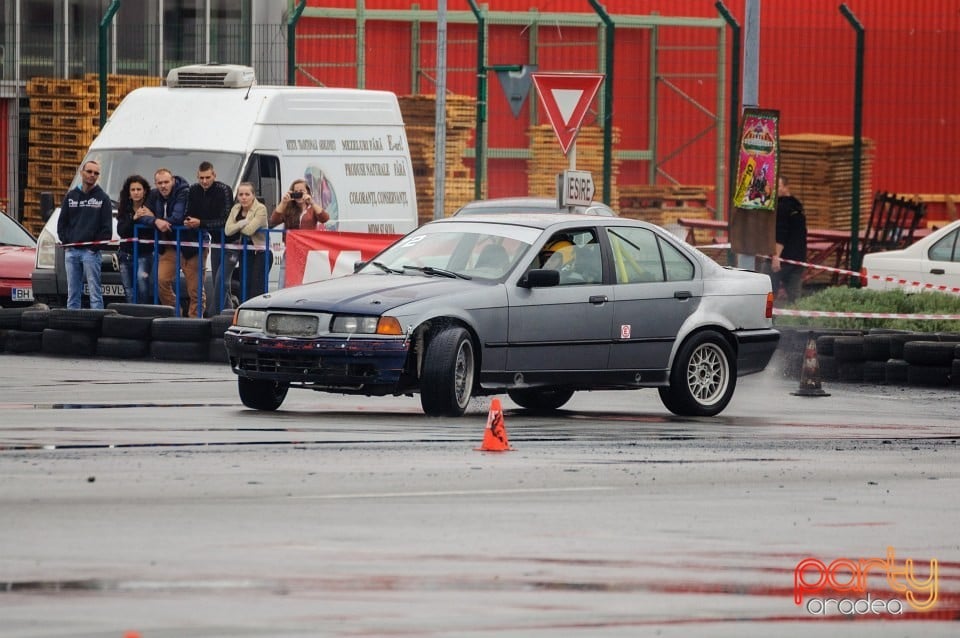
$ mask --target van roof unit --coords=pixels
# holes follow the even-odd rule
[[[174,68],[169,71],[166,82],[168,87],[173,88],[248,88],[256,83],[255,71],[252,67],[237,65],[210,63],[212,64],[198,64]]]

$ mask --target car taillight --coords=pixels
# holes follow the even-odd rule
[[[767,295],[766,305],[765,312],[765,317],[769,319],[773,317],[774,296],[774,292],[768,292]]]

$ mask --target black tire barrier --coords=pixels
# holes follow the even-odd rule
[[[950,385],[956,387],[960,387],[960,358],[956,358],[952,363],[951,370]],[[960,349],[960,346],[957,347]]]
[[[865,360],[864,351],[864,337],[851,337],[843,336],[841,337],[836,337],[833,342],[833,353],[838,363],[849,363],[862,362]]]
[[[175,341],[155,340],[150,343],[150,355],[153,359],[172,361],[180,361],[203,362],[209,360],[209,339],[199,341]]]
[[[892,334],[890,337],[890,357],[894,359],[903,359],[903,352],[904,344],[913,341],[930,340],[930,335],[919,333],[911,333],[907,334]]]
[[[954,358],[954,351],[956,347],[954,343],[945,343],[934,341],[912,341],[904,344],[903,357],[908,363],[923,366],[950,366]]]
[[[886,362],[884,361],[867,360],[863,364],[863,381],[867,383],[884,384],[886,383]]]
[[[133,359],[146,357],[150,353],[149,342],[144,340],[138,339],[107,337],[101,337],[97,340],[96,351],[98,356],[109,358]]]
[[[820,355],[818,358],[819,369],[821,374],[821,379],[826,380],[837,380],[838,368],[836,360],[833,355]]]
[[[227,329],[233,324],[233,315],[232,313],[228,315],[223,314],[217,315],[211,318],[211,337],[215,339],[218,338],[222,338]]]
[[[834,342],[837,336],[833,335],[822,335],[816,338],[817,354],[834,357]]]
[[[949,385],[952,366],[914,365],[910,365],[907,371],[907,380],[910,385],[919,386],[945,387]]]
[[[20,328],[21,317],[27,308],[0,308],[0,329],[8,329],[19,330]]]
[[[229,363],[229,357],[224,342],[224,338],[213,338],[209,341],[208,360],[217,363]]]
[[[59,308],[49,310],[49,328],[68,331],[82,331],[99,333],[102,325],[102,320],[104,316],[117,314],[115,310],[102,309],[78,309],[72,310]]]
[[[40,332],[49,327],[49,320],[50,310],[27,310],[21,315],[20,324],[20,329],[25,331],[36,332]]]
[[[837,364],[837,379],[842,382],[859,383],[864,381],[864,362],[859,361],[855,362],[843,362]]]
[[[27,353],[40,352],[42,344],[42,333],[17,330],[8,330],[5,346],[5,351],[9,353],[22,354]]]
[[[119,302],[108,304],[107,309],[115,310],[119,314],[130,316],[143,317],[175,317],[174,309],[172,306],[148,304],[138,304]]]
[[[149,317],[120,315],[104,316],[101,331],[101,337],[106,337],[122,339],[130,339],[147,341],[151,338],[153,318]]]
[[[74,356],[92,356],[96,353],[97,335],[89,332],[48,328],[42,332],[41,351],[46,354]]]
[[[153,320],[151,330],[152,338],[159,341],[184,342],[207,341],[211,336],[211,320],[202,318],[158,318]]]
[[[907,383],[907,372],[911,365],[902,359],[889,359],[885,365],[885,376],[887,385],[903,385]]]
[[[890,346],[891,338],[889,334],[879,333],[872,333],[864,336],[863,346],[864,356],[867,361],[884,362],[890,358]]]
[[[5,351],[6,340],[9,329],[4,328],[0,328],[0,353]]]

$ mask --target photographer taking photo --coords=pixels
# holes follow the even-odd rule
[[[329,215],[319,203],[313,200],[311,190],[305,179],[298,179],[293,181],[289,189],[282,197],[279,203],[270,216],[269,224],[271,228],[283,223],[287,230],[303,229],[305,230],[324,229],[324,223],[330,219]]]

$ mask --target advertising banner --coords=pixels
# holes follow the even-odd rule
[[[733,202],[734,207],[749,210],[766,210],[772,212],[776,210],[776,184],[779,156],[779,112],[772,110],[745,109],[741,129],[736,186]]]
[[[392,235],[348,232],[336,232],[305,230],[294,230],[286,233],[286,242],[284,287],[319,281],[352,273],[356,262],[368,260],[402,236]]]

